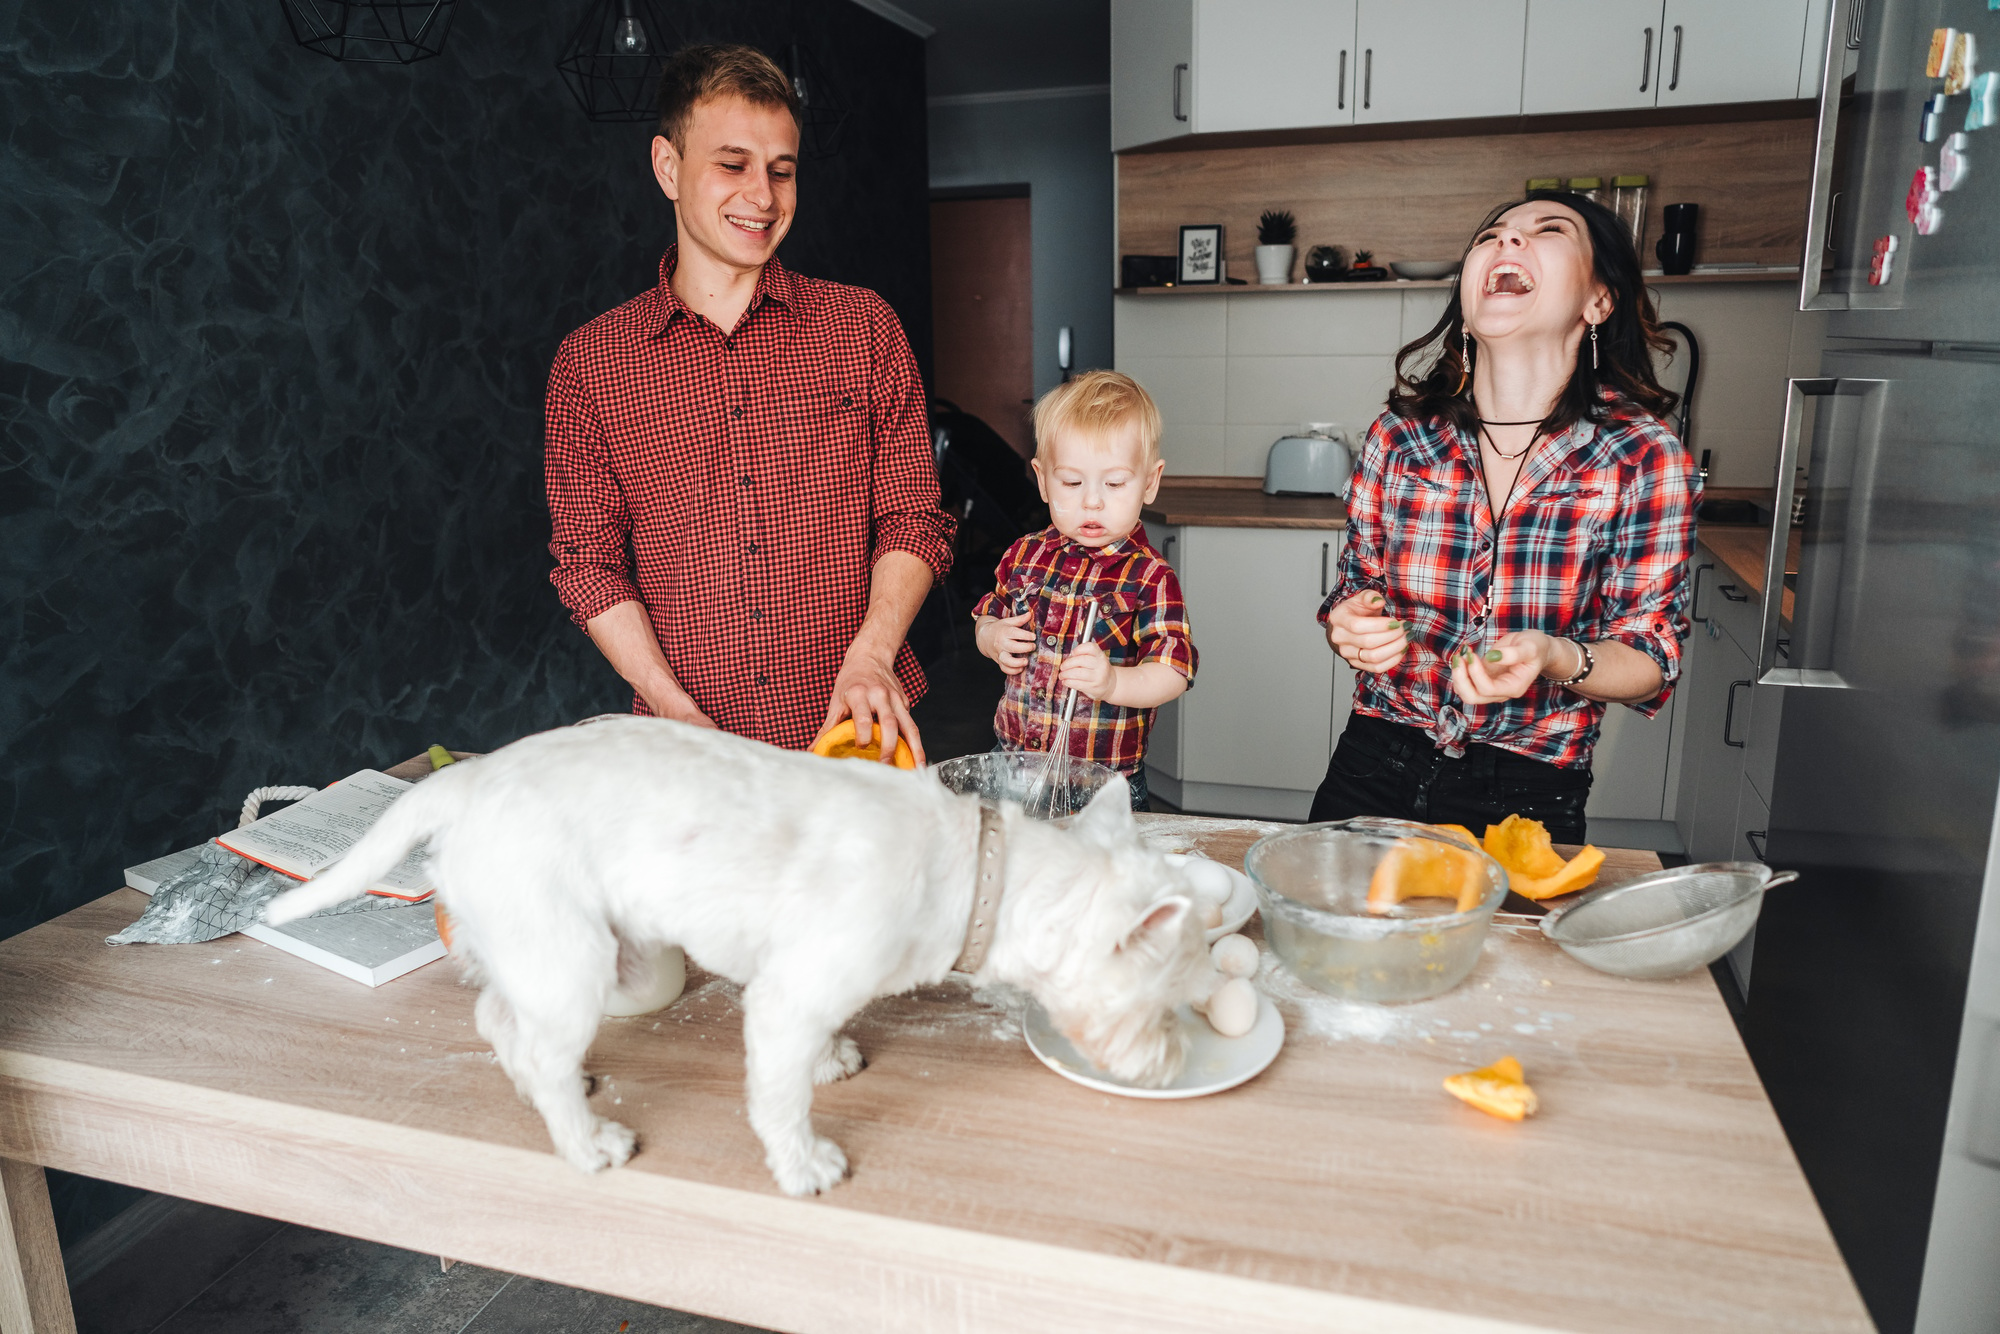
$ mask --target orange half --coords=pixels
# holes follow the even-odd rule
[[[816,738],[809,749],[812,754],[830,758],[846,758],[880,761],[880,739],[872,739],[865,744],[857,743],[855,723],[851,717],[839,721]],[[914,754],[904,738],[898,735],[893,761],[896,768],[912,770],[917,767]],[[876,738],[879,738],[879,724],[876,730]]]

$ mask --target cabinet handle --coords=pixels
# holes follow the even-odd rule
[[[1740,687],[1751,687],[1755,683],[1748,679],[1733,681],[1729,688],[1725,716],[1723,739],[1726,745],[1735,748],[1745,748],[1746,742],[1732,739],[1734,700],[1736,690]]]
[[[1183,109],[1183,76],[1190,69],[1187,63],[1179,63],[1173,66],[1172,97],[1172,115],[1177,121],[1186,122],[1189,118]]]
[[[1643,29],[1644,41],[1642,60],[1642,75],[1639,91],[1644,92],[1648,90],[1649,86],[1652,57],[1653,28],[1647,27]]]
[[[1674,48],[1669,86],[1668,91],[1677,91],[1680,70],[1683,39],[1683,25],[1675,25],[1673,29],[1674,37]]]
[[[1738,603],[1748,602],[1749,594],[1741,592],[1737,584],[1731,583],[1718,585],[1717,590],[1727,601]]]
[[[1768,837],[1768,830],[1746,830],[1745,839],[1750,845],[1758,861],[1768,863],[1768,855],[1765,844]]]
[[[1835,158],[1840,125],[1839,109],[1845,49],[1859,49],[1858,26],[1864,6],[1859,0],[1830,0],[1829,27],[1822,70],[1807,217],[1799,310],[1848,309],[1848,298],[1844,292],[1822,291],[1825,255],[1836,250],[1836,234],[1833,223]],[[1843,27],[1847,29],[1847,41],[1840,40]]]
[[[1164,556],[1170,566],[1173,562],[1173,553],[1178,540],[1176,535],[1168,535],[1164,541]]]
[[[1328,592],[1328,586],[1330,551],[1330,543],[1322,543],[1321,556],[1321,598],[1327,597]]]
[[[1369,109],[1372,105],[1372,48],[1366,48],[1364,54],[1364,86],[1363,109]]]
[[[1693,588],[1690,609],[1690,622],[1696,624],[1707,624],[1707,619],[1700,616],[1699,609],[1699,596],[1701,589],[1701,576],[1704,571],[1712,571],[1715,567],[1713,563],[1704,563],[1697,566],[1694,573]]]
[[[1348,50],[1342,49],[1339,53],[1339,62],[1337,104],[1337,109],[1345,110],[1345,89],[1347,74]]]

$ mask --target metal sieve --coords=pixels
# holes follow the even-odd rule
[[[1541,918],[1542,933],[1576,960],[1603,972],[1640,979],[1670,979],[1706,966],[1738,944],[1756,923],[1764,890],[1796,880],[1796,871],[1775,872],[1758,862],[1703,863],[1652,873],[1593,892]]]

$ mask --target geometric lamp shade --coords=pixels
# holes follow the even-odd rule
[[[677,31],[659,15],[651,0],[591,0],[558,56],[557,68],[585,115],[593,121],[642,122],[657,116],[657,83],[664,58],[681,45]]]
[[[849,117],[845,102],[828,73],[808,48],[794,42],[787,47],[784,67],[799,102],[801,129],[801,157],[808,160],[829,158],[838,155],[842,131]]]
[[[281,0],[284,12],[297,43],[332,59],[351,62],[408,64],[441,54],[454,12],[456,0]]]

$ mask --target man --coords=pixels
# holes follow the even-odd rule
[[[925,760],[909,709],[925,683],[904,636],[932,583],[947,570],[956,521],[940,510],[923,385],[895,313],[872,292],[788,273],[774,256],[794,217],[799,129],[793,87],[771,60],[746,46],[693,46],[673,56],[663,72],[653,172],[675,211],[679,242],[661,260],[659,286],[581,327],[564,342],[552,368],[547,403],[546,473],[559,597],[635,693],[634,709],[796,748],[850,714],[865,741],[879,725],[883,759],[891,759],[899,735]]]

